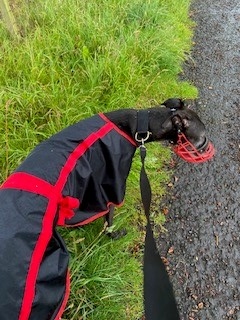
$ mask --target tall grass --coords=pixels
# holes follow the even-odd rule
[[[2,22],[0,29],[0,131],[1,143],[0,160],[1,166],[0,179],[4,180],[25,157],[37,143],[70,124],[98,112],[133,106],[140,108],[157,104],[169,97],[195,98],[196,90],[190,83],[179,81],[178,76],[182,69],[182,63],[188,56],[191,44],[192,24],[188,17],[189,0],[80,0],[34,0],[23,0],[15,3],[15,10],[17,21],[23,36],[21,40],[11,40]],[[112,320],[127,319],[131,320],[139,318],[142,314],[141,283],[141,256],[143,237],[141,213],[139,207],[138,176],[139,162],[136,158],[128,183],[128,189],[125,207],[117,211],[116,228],[128,226],[129,232],[126,237],[118,241],[111,241],[102,234],[102,222],[97,222],[81,229],[67,230],[61,231],[71,253],[72,293],[63,319],[76,320],[85,319]],[[168,173],[162,169],[165,161],[169,159],[169,151],[159,146],[153,146],[148,149],[148,165],[155,194],[161,195],[164,191],[163,185],[167,181]]]

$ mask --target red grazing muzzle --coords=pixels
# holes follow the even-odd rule
[[[204,144],[201,148],[197,149],[196,148],[186,137],[183,133],[179,133],[178,135],[178,139],[177,144],[173,147],[173,151],[180,157],[186,161],[188,162],[197,163],[201,163],[206,161],[210,159],[214,156],[215,152],[215,150],[213,144],[206,139],[205,143]]]

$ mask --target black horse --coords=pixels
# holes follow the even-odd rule
[[[0,192],[1,205],[0,210],[0,320],[17,319],[21,320],[60,319],[65,307],[69,291],[68,253],[61,238],[54,228],[58,226],[82,226],[98,218],[105,216],[110,227],[112,223],[113,207],[121,204],[125,194],[126,180],[130,170],[133,156],[138,145],[147,142],[163,140],[168,140],[175,144],[175,152],[187,161],[200,162],[207,160],[213,156],[213,148],[206,137],[205,127],[195,112],[184,107],[184,103],[178,99],[169,99],[160,106],[150,108],[146,110],[124,109],[97,115],[79,122],[67,128],[38,145],[19,167],[14,171],[1,187]],[[138,125],[140,121],[145,123],[146,132],[139,132]],[[119,234],[112,234],[113,238]]]

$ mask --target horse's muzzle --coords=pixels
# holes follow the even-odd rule
[[[215,154],[215,150],[213,144],[206,138],[204,143],[201,147],[197,149],[186,137],[183,133],[179,133],[178,136],[177,144],[173,147],[173,151],[180,157],[186,161],[188,162],[197,163],[201,163],[211,159],[214,155]]]

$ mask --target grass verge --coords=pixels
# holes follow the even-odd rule
[[[195,88],[186,82],[179,81],[178,77],[182,63],[187,57],[191,46],[192,24],[188,17],[189,0],[153,0],[149,1],[135,0],[67,0],[23,1],[14,2],[16,18],[23,37],[19,40],[10,38],[1,21],[0,32],[0,131],[1,143],[0,160],[1,168],[0,179],[4,180],[39,142],[68,125],[97,112],[132,106],[143,107],[157,104],[169,97],[195,98],[197,93]],[[144,234],[143,229],[144,222],[139,204],[138,178],[140,163],[136,156],[128,182],[127,194],[125,206],[117,211],[116,228],[128,226],[128,236],[118,241],[111,241],[102,234],[102,221],[98,221],[82,229],[60,230],[68,246],[71,256],[71,274],[72,281],[71,296],[63,319],[73,320],[138,319],[142,313],[142,292],[141,257]],[[152,144],[148,149],[147,165],[153,190],[158,200],[164,191],[164,185],[168,178],[168,173],[163,169],[164,163],[170,159],[169,150]],[[163,221],[165,217],[157,215],[156,221]]]

